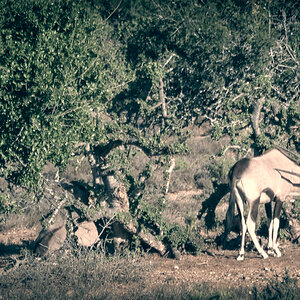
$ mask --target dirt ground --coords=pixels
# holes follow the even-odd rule
[[[150,261],[153,266],[154,273],[150,275],[153,280],[159,280],[163,282],[170,280],[190,284],[197,283],[195,284],[207,283],[216,287],[233,288],[265,285],[273,278],[277,278],[281,279],[288,272],[289,276],[298,280],[298,284],[300,284],[300,247],[290,244],[283,249],[281,258],[273,257],[266,259],[260,258],[257,253],[253,251],[246,253],[246,257],[244,261],[237,261],[236,258],[238,251],[228,250],[214,250],[198,256],[193,256],[189,255],[183,256],[181,260],[175,260],[160,258],[156,258]]]
[[[271,257],[267,259],[261,259],[256,251],[246,252],[245,261],[236,261],[238,250],[233,250],[211,249],[197,256],[187,255],[182,255],[181,259],[171,259],[162,257],[155,255],[147,255],[143,260],[150,266],[149,271],[148,279],[149,286],[169,282],[173,284],[179,284],[190,285],[206,283],[215,287],[232,288],[258,286],[262,286],[268,283],[271,279],[276,278],[281,279],[288,271],[289,276],[298,280],[300,286],[300,246],[289,243],[285,244],[281,243],[282,257]],[[5,261],[3,258],[3,249],[9,249],[7,245],[11,245],[15,250],[35,239],[39,231],[35,228],[31,229],[25,228],[19,228],[0,233],[0,252],[0,274],[5,266]]]

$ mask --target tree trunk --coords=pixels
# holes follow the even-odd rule
[[[90,150],[90,147],[87,147],[89,160],[92,169],[94,188],[102,180],[104,184],[105,188],[109,195],[109,199],[98,214],[95,215],[90,219],[95,220],[102,218],[106,218],[110,219],[115,218],[114,222],[112,223],[113,239],[115,251],[120,251],[123,245],[128,245],[128,239],[133,235],[137,236],[146,244],[158,251],[161,255],[165,254],[167,250],[164,244],[156,239],[156,237],[150,233],[146,233],[136,227],[132,221],[124,222],[116,218],[118,214],[123,212],[130,214],[129,209],[129,201],[126,189],[123,183],[116,178],[114,172],[110,171],[107,163],[105,157],[101,157]]]
[[[162,107],[162,114],[164,118],[167,118],[168,114],[167,111],[167,107],[165,99],[164,88],[163,80],[162,77],[159,81],[159,95]]]
[[[261,134],[260,126],[259,126],[261,118],[261,112],[263,105],[265,101],[265,97],[261,97],[261,99],[260,97],[254,105],[253,110],[253,112],[251,118],[251,123],[254,135],[256,141]],[[261,154],[261,152],[255,147],[254,151],[254,155],[257,156]]]

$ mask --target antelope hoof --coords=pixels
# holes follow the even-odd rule
[[[269,256],[270,255],[275,256],[276,255],[274,249],[270,248],[269,248],[267,252]]]
[[[275,251],[275,256],[277,257],[281,257],[282,256],[281,252],[277,249]]]
[[[263,259],[267,259],[269,256],[264,252],[265,253],[261,253],[261,254],[263,258]]]
[[[237,261],[243,261],[244,259],[244,254],[239,254],[238,258],[237,256]]]

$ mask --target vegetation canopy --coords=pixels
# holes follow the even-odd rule
[[[152,236],[171,247],[177,247],[194,239],[191,228],[167,223],[160,213],[166,206],[165,197],[168,190],[174,154],[189,152],[185,142],[188,137],[187,127],[209,121],[212,137],[218,139],[225,135],[230,136],[231,144],[245,152],[251,148],[258,152],[277,144],[299,151],[299,106],[300,42],[299,3],[294,1],[245,1],[186,1],[147,1],[106,1],[88,0],[83,6],[80,0],[29,0],[21,1],[3,0],[0,4],[0,176],[11,186],[19,186],[40,196],[46,183],[42,172],[45,165],[51,163],[61,171],[69,165],[72,159],[82,157],[89,161],[94,183],[85,186],[87,193],[96,199],[96,212],[76,204],[82,214],[91,219],[110,218],[119,213],[118,222],[130,233],[151,244]],[[5,189],[1,188],[1,212],[13,211],[18,204],[11,199]],[[143,156],[144,162],[137,170],[133,168],[133,160]],[[108,202],[108,209],[103,209],[103,202]]]

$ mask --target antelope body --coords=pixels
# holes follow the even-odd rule
[[[267,258],[269,256],[260,245],[255,234],[255,226],[260,202],[265,204],[269,228],[269,237],[268,248],[272,251],[274,251],[276,256],[281,256],[277,241],[280,212],[284,201],[290,197],[300,195],[300,166],[278,149],[274,148],[269,150],[259,157],[249,158],[245,158],[237,162],[229,172],[229,176],[231,191],[228,210],[226,216],[225,237],[230,232],[236,203],[241,220],[242,234],[241,247],[237,260],[244,260],[245,235],[247,230],[256,248],[263,258]],[[244,215],[244,203],[248,202],[249,207],[249,211],[246,221]],[[273,200],[275,203],[273,213],[271,203]]]

